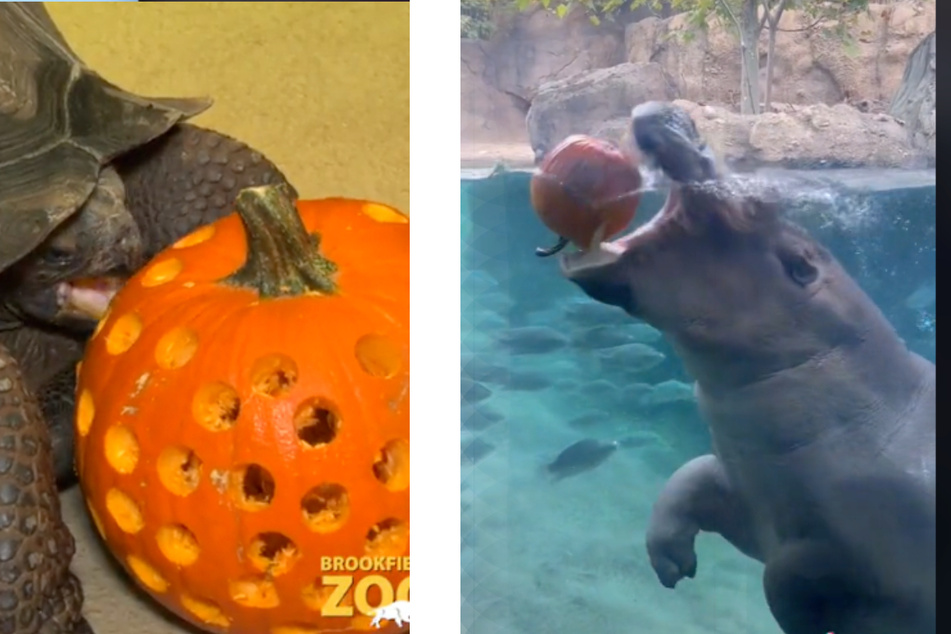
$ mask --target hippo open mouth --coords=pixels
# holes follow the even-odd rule
[[[624,276],[607,274],[618,265],[624,255],[636,253],[640,249],[645,249],[659,242],[670,226],[683,223],[682,210],[683,191],[681,185],[673,185],[663,206],[650,220],[631,232],[612,241],[601,243],[597,249],[567,253],[561,259],[561,270],[566,277],[580,286],[590,296],[597,301],[621,307],[633,314],[637,313],[636,300],[628,281]]]

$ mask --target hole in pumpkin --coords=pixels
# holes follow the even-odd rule
[[[330,585],[324,586],[321,582],[321,578],[318,577],[316,581],[304,587],[301,594],[302,601],[308,609],[321,612],[334,593],[335,585]],[[346,603],[350,597],[350,593],[348,593],[340,604]]]
[[[90,430],[95,416],[95,408],[93,396],[88,389],[83,389],[80,394],[76,407],[76,425],[80,436],[87,436]]]
[[[283,397],[291,390],[298,380],[298,368],[294,360],[284,354],[272,354],[257,359],[252,366],[251,373],[252,390],[257,393],[275,398]]]
[[[235,389],[223,382],[215,382],[203,385],[195,394],[192,404],[192,414],[196,421],[203,427],[214,432],[227,430],[232,428],[236,422],[240,413],[240,399]]]
[[[209,600],[197,598],[183,593],[180,597],[181,606],[199,620],[206,624],[214,625],[222,627],[229,627],[230,623],[230,619],[225,615],[217,604]]]
[[[340,419],[330,404],[321,399],[309,399],[297,407],[294,417],[294,423],[298,439],[307,448],[315,448],[329,443],[335,438],[340,426]]]
[[[106,508],[109,513],[122,531],[129,534],[136,534],[144,527],[144,521],[141,511],[137,503],[128,495],[117,489],[113,488],[108,491],[106,495]]]
[[[252,540],[249,552],[249,559],[252,565],[270,577],[276,577],[288,572],[302,555],[291,539],[278,532],[265,532],[259,534]]]
[[[190,329],[183,327],[177,327],[164,334],[159,340],[155,349],[155,360],[162,369],[172,370],[182,367],[192,359],[198,348],[198,335]]]
[[[277,608],[280,604],[280,600],[273,582],[259,577],[245,577],[240,579],[229,582],[229,593],[232,600],[241,606],[253,608]]]
[[[171,524],[160,527],[156,533],[157,544],[163,555],[171,562],[179,566],[188,566],[194,563],[200,554],[200,550],[197,540],[192,532],[182,524]]]
[[[123,353],[130,349],[140,336],[143,330],[143,323],[140,317],[134,313],[128,313],[116,319],[108,333],[105,340],[105,346],[108,353],[112,355],[118,355]],[[105,323],[105,318],[99,323]]]
[[[260,465],[254,463],[238,467],[231,471],[229,479],[232,497],[236,505],[243,510],[255,511],[267,508],[272,502],[275,492],[275,480],[269,471]]]
[[[157,461],[157,469],[160,481],[173,494],[184,497],[192,493],[198,487],[202,466],[202,462],[192,449],[177,445],[165,448],[160,454]]]
[[[378,523],[367,532],[365,548],[368,555],[377,557],[382,556],[402,556],[408,547],[409,537],[408,527],[398,519],[388,518]]]
[[[169,258],[153,264],[143,275],[141,279],[142,286],[147,287],[152,287],[160,285],[172,280],[179,275],[183,268],[183,262],[177,258]]]
[[[134,555],[129,555],[126,560],[127,563],[134,576],[147,588],[155,592],[160,593],[165,592],[168,588],[168,583],[156,569],[140,558]]]
[[[364,203],[362,207],[362,212],[377,222],[388,223],[408,224],[409,220],[406,216],[391,207],[378,203]]]
[[[360,338],[355,345],[355,355],[361,368],[369,375],[382,378],[390,378],[397,374],[402,364],[401,353],[398,347],[389,337],[375,334],[368,334]]]
[[[215,227],[212,225],[205,225],[180,239],[172,245],[172,248],[177,249],[185,248],[197,245],[208,240],[215,235]]]
[[[344,487],[335,483],[324,483],[309,489],[301,499],[301,508],[305,524],[312,530],[319,533],[328,533],[339,529],[346,522],[350,512],[349,495]]]
[[[390,491],[402,491],[409,487],[409,442],[399,439],[390,441],[380,451],[373,465],[374,476]]]
[[[105,456],[109,464],[118,472],[124,474],[129,474],[135,469],[140,455],[140,447],[134,432],[125,425],[117,424],[110,428],[105,434],[104,443]]]

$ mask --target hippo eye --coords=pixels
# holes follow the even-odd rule
[[[801,256],[794,256],[785,260],[783,264],[787,274],[795,283],[803,287],[807,286],[815,281],[818,276],[818,271],[816,267],[805,258]]]

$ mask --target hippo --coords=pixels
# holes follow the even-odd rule
[[[784,216],[782,200],[752,176],[722,175],[712,178],[672,180],[663,210],[636,231],[592,250],[560,255],[562,273],[593,300],[620,308],[662,332],[693,379],[700,412],[711,429],[712,451],[681,466],[667,481],[653,507],[646,536],[647,555],[660,583],[669,588],[697,573],[695,539],[700,531],[718,533],[743,554],[764,564],[764,598],[784,634],[934,634],[936,630],[935,364],[908,350],[889,321],[829,251]]]

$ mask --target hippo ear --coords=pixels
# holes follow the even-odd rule
[[[587,252],[567,254],[561,258],[561,270],[564,276],[576,284],[590,297],[596,301],[621,308],[628,311],[632,309],[633,298],[630,285],[623,274],[623,266],[620,255],[602,248]]]

